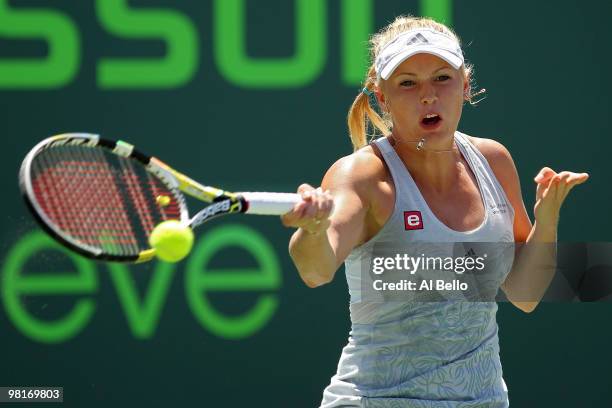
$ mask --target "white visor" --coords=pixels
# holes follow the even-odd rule
[[[427,53],[437,56],[450,64],[453,68],[458,69],[464,64],[464,57],[459,43],[454,39],[441,32],[431,29],[423,28],[405,32],[384,46],[379,53],[376,59],[375,64],[377,75],[383,79],[387,80],[398,66],[407,59],[414,55],[421,53]]]

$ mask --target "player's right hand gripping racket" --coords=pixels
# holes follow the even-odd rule
[[[144,262],[152,259],[155,254],[148,241],[149,235],[160,222],[175,219],[194,228],[211,219],[225,214],[240,213],[267,215],[281,215],[291,210],[301,199],[298,194],[252,192],[232,193],[216,188],[202,185],[168,166],[156,158],[145,155],[126,142],[103,139],[97,135],[82,133],[67,133],[48,138],[36,145],[23,160],[19,175],[20,187],[28,207],[45,230],[63,245],[85,256],[95,259],[122,262]],[[190,218],[183,193],[210,204]]]

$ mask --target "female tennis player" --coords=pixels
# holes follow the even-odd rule
[[[469,136],[457,130],[464,102],[472,102],[472,66],[465,62],[459,39],[449,28],[430,19],[402,16],[371,38],[372,64],[365,80],[363,92],[357,96],[349,112],[348,123],[355,153],[340,159],[328,170],[319,188],[301,184],[298,191],[305,200],[282,218],[284,225],[297,228],[290,241],[290,253],[301,277],[308,286],[315,287],[330,282],[339,266],[344,262],[351,299],[350,307],[352,327],[348,343],[342,352],[337,371],[324,391],[321,407],[509,407],[509,402],[500,364],[495,302],[369,302],[361,296],[362,266],[370,264],[377,243],[397,242],[407,248],[427,242],[488,242],[555,243],[560,207],[571,189],[587,180],[588,174],[553,170],[545,166],[534,179],[537,186],[533,226],[528,216],[522,198],[518,175],[511,156],[504,146],[494,140]],[[554,269],[533,268],[549,255],[544,246],[518,252],[513,266],[501,271],[498,282],[508,299],[524,312],[533,311],[551,281]],[[375,127],[384,135],[368,144],[366,133],[370,125]]]

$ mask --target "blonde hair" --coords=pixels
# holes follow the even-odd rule
[[[458,44],[462,44],[456,33],[448,27],[429,18],[407,15],[397,17],[393,22],[375,34],[370,37],[370,56],[371,64],[363,84],[363,91],[358,94],[349,110],[347,119],[350,137],[355,151],[368,144],[367,135],[368,129],[372,127],[374,137],[377,131],[386,136],[390,134],[392,125],[391,118],[387,113],[379,114],[375,108],[375,98],[373,94],[378,80],[374,63],[379,52],[383,46],[404,32],[415,29],[428,28],[439,31],[457,40]],[[472,104],[472,83],[473,65],[465,63],[461,70],[470,82],[466,96],[466,100]]]

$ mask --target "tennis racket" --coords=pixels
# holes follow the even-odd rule
[[[198,183],[154,157],[148,156],[137,150],[129,143],[101,138],[97,135],[84,133],[66,133],[48,138],[36,145],[25,157],[19,173],[19,184],[27,206],[44,230],[64,246],[84,256],[98,260],[135,263],[152,260],[156,251],[150,247],[148,238],[156,225],[167,220],[177,220],[193,228],[222,215],[238,213],[265,215],[281,215],[291,210],[301,199],[298,194],[253,192],[233,193]],[[210,204],[190,218],[184,194]]]

